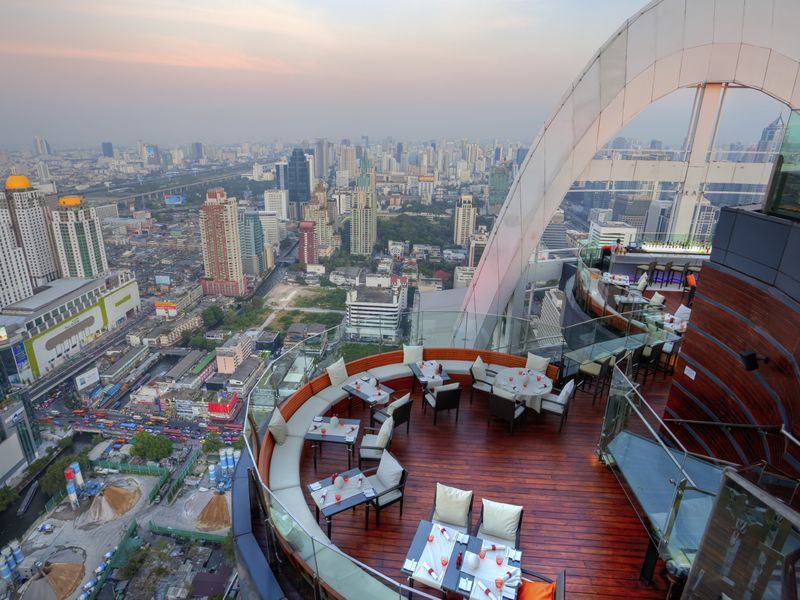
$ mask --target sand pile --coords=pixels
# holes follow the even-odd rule
[[[108,486],[95,497],[91,505],[87,514],[88,520],[92,522],[105,522],[120,517],[134,507],[140,497],[140,493],[138,489],[131,490],[115,486]]]
[[[199,514],[196,521],[198,529],[202,531],[214,531],[225,528],[230,527],[231,523],[230,512],[225,494],[214,494]]]
[[[33,577],[29,585],[22,596],[24,600],[65,600],[77,589],[84,575],[84,566],[79,563],[52,563],[46,565],[40,573]]]

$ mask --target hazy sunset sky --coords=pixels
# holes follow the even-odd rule
[[[1,97],[0,147],[28,147],[34,135],[45,135],[55,147],[95,144],[105,140],[124,145],[142,139],[158,143],[259,141],[277,138],[387,136],[424,139],[446,137],[532,139],[564,91],[601,44],[632,14],[647,3],[643,0],[409,0],[397,2],[229,0],[1,0],[0,18],[5,25],[0,45],[0,58],[6,86]],[[761,119],[753,121],[753,131],[765,125]],[[665,136],[656,128],[645,137]]]

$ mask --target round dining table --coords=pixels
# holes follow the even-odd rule
[[[513,394],[516,400],[524,402],[526,406],[540,413],[541,408],[541,397],[552,392],[553,381],[542,373],[522,367],[509,367],[498,372],[494,381],[494,386],[499,387],[509,393]]]

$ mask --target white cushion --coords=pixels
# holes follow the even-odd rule
[[[569,401],[570,397],[572,396],[575,385],[575,380],[571,378],[564,386],[559,394],[557,402],[565,406]]]
[[[560,414],[564,413],[564,405],[552,400],[543,398],[541,404],[541,409],[551,413]]]
[[[487,364],[478,356],[475,361],[472,365],[471,370],[473,376],[477,379],[482,380],[486,380],[487,376],[486,371]]]
[[[648,281],[648,273],[643,273],[645,274],[642,274],[638,281],[637,286],[636,286],[639,291],[643,291],[646,289]]]
[[[340,359],[326,368],[332,386],[339,386],[345,383],[348,378],[348,375],[345,363],[343,358]]]
[[[430,393],[426,393],[424,397],[425,400],[430,406],[435,407],[436,405],[436,399],[434,394]]]
[[[525,409],[525,405],[521,404],[515,408],[514,417],[515,419],[520,417],[523,413]]]
[[[500,386],[496,386],[493,390],[493,392],[496,396],[513,401],[516,399],[516,395],[512,392]]]
[[[417,363],[423,361],[423,346],[411,346],[403,345],[403,363],[406,364]]]
[[[487,534],[497,536],[507,540],[515,540],[520,518],[523,507],[515,505],[495,502],[487,499],[483,499],[483,523],[482,528]]]
[[[270,489],[274,491],[300,485],[300,477],[299,473],[301,458],[305,441],[302,437],[288,436],[284,444],[274,448],[270,463],[269,482]]]
[[[433,520],[443,523],[455,525],[461,527],[469,527],[469,512],[472,500],[472,491],[466,491],[456,488],[444,485],[437,482],[436,487],[436,499]]]
[[[471,361],[461,360],[442,360],[440,363],[445,371],[450,375],[467,375],[470,373],[470,369],[473,364]]]
[[[676,319],[680,320],[689,321],[691,314],[691,309],[686,306],[681,304],[679,308],[675,311],[674,316]]]
[[[411,377],[413,374],[410,368],[405,364],[391,364],[367,370],[369,375],[376,378],[378,381],[383,382],[406,377]]]
[[[549,358],[540,356],[530,353],[528,353],[526,365],[526,368],[533,370],[540,373],[545,373],[546,370],[550,362]]]
[[[377,440],[378,436],[373,434],[366,434],[362,437],[361,446],[359,449],[360,456],[363,458],[372,459],[380,459],[383,453],[383,448],[375,448],[378,444]]]
[[[388,452],[384,452],[382,456],[377,470],[376,475],[380,480],[386,489],[399,485],[403,471],[403,468],[397,460]]]
[[[279,409],[274,409],[268,428],[278,446],[284,444],[288,435],[288,428],[284,417]]]
[[[288,422],[288,436],[304,437],[313,421],[314,417],[324,413],[328,408],[328,404],[326,400],[316,395],[310,398],[300,406],[290,418]]]
[[[487,533],[484,528],[482,524],[476,536],[485,542],[498,545],[514,546],[516,542],[516,538],[504,538],[500,536],[497,536]]]
[[[451,390],[458,389],[460,383],[456,382],[451,384],[440,385],[433,388],[433,394],[435,395],[441,392],[449,391]]]
[[[340,386],[328,386],[318,392],[315,396],[320,398],[327,402],[328,407],[348,397],[349,394],[343,390]]]
[[[654,293],[650,300],[650,304],[656,306],[661,305],[665,302],[665,298],[664,296],[657,292],[655,293]]]
[[[382,448],[386,447],[389,441],[394,425],[394,419],[390,416],[381,426],[377,435],[376,445]]]
[[[396,409],[411,401],[410,396],[410,392],[404,396],[396,400],[389,404],[386,408],[386,412],[390,417],[394,413],[395,409]]]
[[[489,393],[493,391],[493,385],[485,382],[477,381],[472,386],[474,390],[476,390]]]

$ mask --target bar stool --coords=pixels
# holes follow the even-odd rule
[[[669,276],[670,283],[671,283],[673,274],[680,274],[679,285],[682,286],[689,267],[689,262],[682,265],[672,266]]]
[[[640,276],[640,272],[647,273],[650,284],[652,284],[652,278],[653,270],[656,265],[656,261],[653,261],[648,264],[641,264],[636,266],[635,274],[634,279],[638,280]]]
[[[673,263],[671,261],[665,264],[656,264],[654,268],[653,281],[659,281],[662,287],[667,279],[667,275],[671,273]],[[660,279],[656,277],[660,273],[661,275]]]
[[[695,275],[699,273],[701,271],[702,267],[702,263],[690,263],[687,267],[687,273],[695,274]]]

